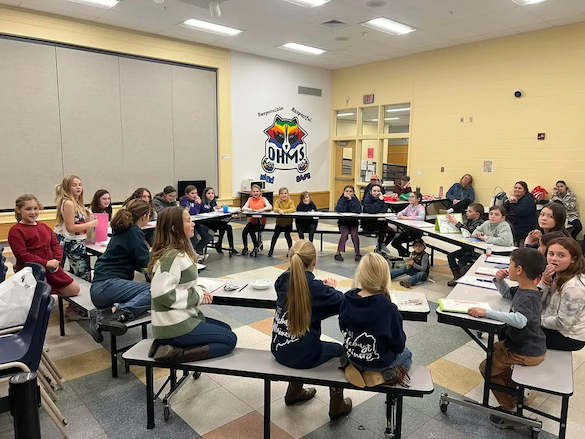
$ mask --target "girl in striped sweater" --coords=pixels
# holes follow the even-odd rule
[[[153,276],[151,284],[152,305],[151,309],[153,333],[155,340],[148,355],[156,359],[177,363],[189,362],[227,355],[235,348],[237,337],[231,330],[230,326],[220,321],[205,317],[197,306],[212,303],[213,296],[198,284],[198,271],[195,263],[196,257],[190,244],[190,240],[194,232],[194,226],[187,211],[179,207],[171,207],[164,210],[159,214],[149,266],[149,271]]]

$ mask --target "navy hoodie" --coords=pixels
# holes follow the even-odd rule
[[[533,197],[529,192],[519,199],[517,203],[512,203],[508,202],[503,205],[507,211],[507,215],[506,218],[512,226],[514,232],[523,231],[528,233],[536,228],[538,223],[538,214],[536,208],[536,203]]]
[[[373,214],[386,213],[387,209],[385,201],[375,197],[370,193],[366,193],[363,202],[363,213]],[[362,226],[365,230],[370,230],[374,229],[376,225],[380,222],[378,219],[372,219],[370,220],[361,218]]]
[[[278,362],[288,367],[299,369],[306,369],[314,367],[321,355],[322,347],[320,339],[321,333],[321,321],[331,316],[338,314],[344,299],[344,294],[316,279],[312,272],[306,271],[307,280],[311,294],[311,301],[312,311],[308,333],[299,338],[288,333],[287,306],[286,301],[290,278],[290,270],[279,276],[275,283],[275,287],[277,294],[276,308],[273,326],[271,346],[271,351]]]
[[[350,199],[348,199],[342,195],[337,202],[335,210],[339,213],[354,213],[358,214],[361,213],[361,205],[359,200],[355,195]],[[359,219],[338,219],[338,226],[358,226],[359,222]]]
[[[383,370],[392,364],[395,360],[397,355],[403,353],[405,346],[406,336],[403,330],[402,317],[396,305],[389,300],[387,296],[380,294],[364,297],[357,296],[360,289],[352,289],[345,294],[345,299],[341,306],[339,316],[340,328],[344,336],[344,346],[348,360],[353,364],[364,370]]]
[[[311,200],[308,205],[301,201],[298,205],[296,210],[299,212],[306,212],[317,211],[316,205]],[[299,223],[303,227],[308,228],[311,224],[317,225],[318,221],[314,219],[296,218],[295,220],[298,228]]]

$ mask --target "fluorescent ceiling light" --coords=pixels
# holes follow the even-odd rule
[[[394,112],[405,111],[409,111],[410,109],[410,107],[406,107],[404,108],[388,109],[387,108],[386,112]]]
[[[182,25],[189,28],[224,36],[230,36],[237,35],[243,31],[236,29],[208,22],[195,19],[190,19],[185,21]]]
[[[287,43],[277,47],[296,52],[314,55],[319,55],[325,53],[325,50],[304,45],[296,43]]]
[[[390,20],[386,18],[378,18],[360,24],[369,28],[393,35],[400,35],[409,33],[415,31],[416,29],[406,25]]]
[[[545,1],[546,0],[511,0],[515,3],[521,6],[538,3]]]
[[[356,114],[351,112],[349,113],[338,113],[337,115],[338,117],[349,116],[355,115]]]
[[[332,0],[284,0],[286,1],[295,4],[299,6],[311,8],[325,4],[331,1]]]
[[[119,1],[117,0],[69,0],[69,1],[82,4],[98,7],[108,9],[116,5]]]
[[[385,121],[392,120],[400,120],[400,117],[394,117],[390,118],[384,118]],[[376,118],[377,119],[371,119],[372,122],[377,122],[380,120]]]

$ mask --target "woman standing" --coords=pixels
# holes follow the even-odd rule
[[[517,241],[524,240],[531,231],[537,227],[537,216],[536,203],[529,191],[526,182],[522,181],[518,181],[514,187],[514,194],[503,206],[508,213],[507,218],[508,222],[512,225],[514,240]]]
[[[568,224],[572,225],[571,235],[575,240],[581,231],[582,231],[583,227],[579,217],[578,203],[576,195],[569,189],[565,182],[565,181],[560,180],[556,182],[555,191],[550,201],[560,203],[565,207]]]

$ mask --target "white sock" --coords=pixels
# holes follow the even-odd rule
[[[452,208],[448,209],[447,208],[447,213],[449,213],[449,214],[453,212],[455,210]]]

